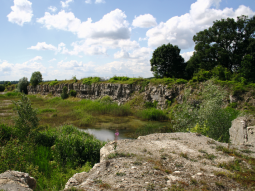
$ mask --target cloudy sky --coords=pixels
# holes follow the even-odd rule
[[[31,75],[34,71],[41,71],[44,80],[57,80],[71,79],[73,75],[79,79],[85,77],[94,76],[105,77],[120,76],[139,77],[151,77],[150,66],[150,60],[155,49],[163,44],[170,43],[179,47],[186,62],[193,53],[194,47],[193,36],[198,32],[212,26],[213,21],[228,17],[235,18],[241,15],[255,16],[255,0],[181,0],[177,1],[167,0],[52,0],[0,0],[0,80],[18,80],[23,77],[30,79]]]

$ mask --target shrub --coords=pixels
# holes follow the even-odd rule
[[[15,118],[15,126],[17,133],[21,139],[23,139],[27,136],[33,135],[33,134],[37,133],[38,129],[37,129],[39,122],[39,120],[37,116],[37,112],[36,110],[32,108],[31,103],[28,97],[23,94],[21,94],[21,100],[16,102],[14,100],[13,102],[14,106],[14,110],[16,110],[18,115],[19,116]]]
[[[67,125],[62,127],[62,133],[56,140],[54,148],[54,159],[62,165],[70,165],[74,167],[85,164],[88,161],[92,162],[92,164],[100,161],[100,151],[101,147],[105,144],[96,139],[92,136],[84,132],[78,130],[73,126]]]
[[[90,77],[82,79],[82,83],[87,85],[91,85],[92,83],[96,83],[101,81],[99,77]]]
[[[67,95],[68,90],[66,86],[64,86],[61,94],[61,98],[64,99],[68,98],[68,93]]]
[[[138,117],[143,119],[144,120],[158,121],[167,120],[168,118],[168,117],[165,111],[163,111],[159,109],[154,108],[150,108],[150,109],[141,110],[136,113],[136,114]]]
[[[51,147],[55,144],[56,136],[57,135],[51,134],[48,132],[42,132],[38,133],[35,137],[35,142],[38,146],[39,145],[47,147]]]
[[[38,71],[36,72],[34,72],[31,77],[30,80],[31,85],[35,87],[37,85],[41,82],[42,82],[42,74]]]
[[[73,76],[72,78],[76,84],[77,80],[76,76]]]
[[[184,79],[177,79],[176,82],[178,84],[186,84],[188,81]]]
[[[196,81],[200,82],[208,80],[212,77],[212,73],[211,71],[207,71],[203,69],[201,69],[196,73],[195,73],[192,79],[192,81],[196,82]]]
[[[75,90],[70,90],[69,94],[74,97],[76,97],[77,93]]]
[[[5,90],[5,86],[1,84],[0,85],[0,92],[4,91]]]
[[[49,84],[49,86],[53,86],[57,84],[58,82],[56,79],[55,81],[51,81]]]
[[[13,128],[4,124],[0,124],[0,144],[2,141],[2,143],[6,141],[8,141],[12,138],[10,137],[15,137],[15,132]]]
[[[28,79],[25,77],[24,77],[19,80],[17,88],[19,92],[22,92],[26,94],[28,93],[27,87],[29,84]]]
[[[238,86],[234,86],[233,89],[233,96],[239,96],[245,92],[247,90],[241,85],[236,85]]]

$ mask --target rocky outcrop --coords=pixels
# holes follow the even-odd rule
[[[251,126],[250,127],[251,123],[247,117],[239,117],[232,121],[232,125],[230,129],[229,130],[231,143],[235,144],[236,145],[249,145],[253,147],[255,147],[255,126]]]
[[[208,190],[208,186],[212,190],[220,190],[224,187],[224,190],[248,190],[234,180],[228,177],[233,173],[220,167],[220,164],[227,164],[236,160],[234,156],[227,155],[217,148],[228,148],[228,144],[215,141],[199,134],[189,133],[166,133],[164,134],[153,134],[140,137],[134,140],[119,140],[117,143],[117,149],[114,151],[114,141],[107,143],[100,151],[100,163],[95,164],[93,168],[88,173],[84,172],[75,174],[65,185],[65,190],[73,188],[90,191],[95,190],[102,190],[106,189],[113,190],[168,190],[180,185],[186,189],[183,190],[197,190],[197,188]],[[244,160],[243,165],[250,166]],[[249,155],[255,157],[254,153]]]
[[[0,175],[0,190],[9,191],[31,191],[35,189],[36,187],[36,180],[32,177],[30,177],[28,173],[21,172],[17,171],[7,171],[1,174]]]
[[[131,84],[126,84],[104,83],[94,83],[91,85],[76,83],[69,84],[61,84],[53,86],[47,85],[37,85],[36,87],[28,86],[28,94],[37,94],[46,95],[51,94],[55,96],[60,96],[65,85],[68,89],[68,94],[72,90],[76,90],[78,98],[93,99],[91,100],[99,99],[105,96],[111,96],[112,100],[118,102],[119,104],[123,104],[131,99],[135,92],[139,92],[143,88],[139,85]],[[167,105],[167,101],[172,99],[179,95],[182,90],[184,89],[184,85],[176,85],[169,89],[168,86],[158,85],[148,85],[144,90],[144,99],[151,102],[158,101],[158,108],[164,109]],[[182,101],[182,96],[179,96],[177,101],[181,103]]]

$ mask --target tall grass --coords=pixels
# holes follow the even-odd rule
[[[146,109],[137,111],[135,115],[140,118],[144,120],[155,121],[161,121],[168,120],[168,117],[165,111],[159,109],[153,108],[148,108],[150,109]]]

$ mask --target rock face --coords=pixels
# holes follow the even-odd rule
[[[114,141],[107,143],[100,151],[100,163],[95,164],[93,168],[87,173],[85,172],[76,174],[69,180],[65,186],[65,191],[73,187],[77,189],[90,191],[95,190],[102,190],[106,189],[113,190],[167,190],[179,185],[185,185],[185,190],[193,190],[198,188],[197,185],[202,182],[205,190],[209,187],[210,190],[220,190],[219,185],[220,183],[225,190],[247,190],[238,183],[226,176],[217,176],[217,173],[228,174],[232,173],[218,166],[221,164],[235,161],[235,157],[227,155],[218,149],[220,147],[228,147],[228,144],[215,141],[199,134],[189,133],[166,133],[164,134],[153,134],[140,137],[134,140],[119,140],[117,143],[117,149],[114,151]],[[251,156],[255,157],[254,152]]]
[[[250,145],[254,147],[255,147],[255,126],[249,126],[249,122],[247,118],[245,117],[239,117],[232,121],[232,125],[230,129],[229,130],[231,143],[235,144],[236,145]]]
[[[37,85],[36,87],[28,86],[28,94],[39,94],[44,95],[51,94],[55,96],[60,96],[65,85],[68,89],[68,94],[70,90],[74,90],[78,93],[76,97],[80,98],[93,99],[91,100],[99,99],[105,96],[110,96],[112,99],[120,104],[122,104],[130,100],[132,96],[135,92],[139,92],[142,88],[140,85],[128,84],[101,83],[95,83],[91,85],[82,84],[78,83],[71,84],[62,84],[53,86],[45,85]],[[176,85],[169,89],[165,86],[161,85],[154,86],[150,85],[145,88],[144,99],[151,102],[158,101],[158,108],[164,109],[167,105],[167,101],[172,99],[179,95],[182,90],[184,89],[184,85],[180,84],[181,85]],[[181,103],[182,101],[181,95],[177,101]]]
[[[0,190],[11,191],[31,191],[35,189],[36,187],[36,181],[34,178],[29,176],[28,173],[21,172],[17,171],[7,171],[1,174],[0,175]]]

